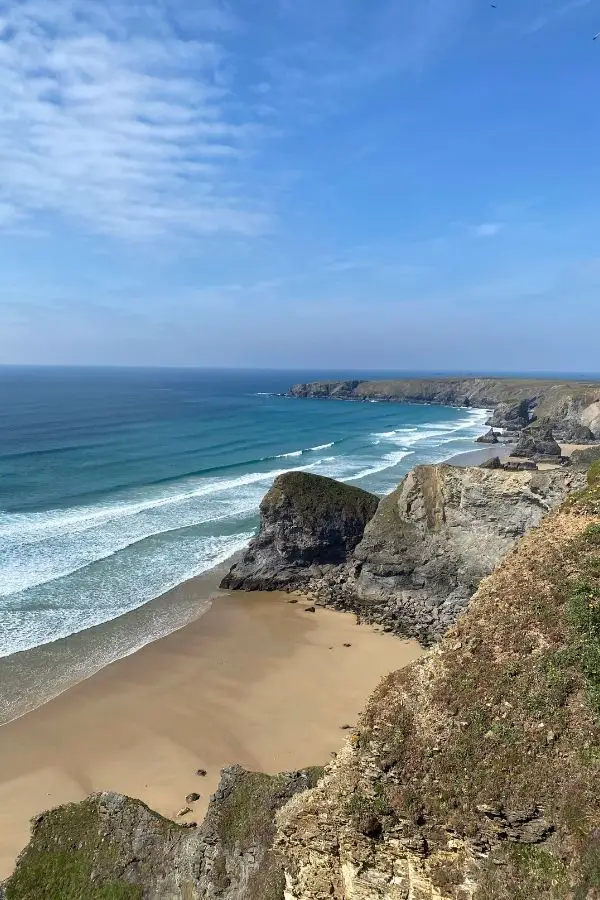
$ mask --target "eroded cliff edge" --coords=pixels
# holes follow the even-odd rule
[[[261,505],[261,531],[223,582],[224,587],[248,590],[301,589],[320,604],[354,612],[363,620],[380,624],[392,631],[430,644],[455,622],[483,577],[489,574],[522,535],[586,480],[581,467],[540,472],[512,472],[441,464],[420,466],[411,471],[395,491],[380,501],[366,492],[307,473],[288,473],[279,477]]]
[[[221,781],[200,829],[181,826],[156,814],[140,801],[110,792],[95,794],[80,803],[64,806],[40,815],[33,824],[31,841],[18,861],[15,873],[0,889],[1,900],[280,900],[284,892],[283,860],[272,845],[275,831],[275,812],[296,793],[314,786],[324,771],[320,767],[273,776],[249,772],[236,765],[223,770]]]
[[[534,419],[546,420],[559,440],[576,442],[600,440],[600,384],[596,382],[553,381],[534,379],[495,378],[427,378],[421,379],[319,382],[295,385],[286,393],[289,397],[358,400],[379,400],[414,403],[424,403],[492,409],[491,425],[511,431],[519,431]]]
[[[490,577],[483,581],[464,615],[435,648],[407,669],[391,674],[373,695],[354,733],[317,788],[290,802],[279,814],[277,847],[286,856],[286,900],[558,900],[591,900],[599,895],[600,880],[600,463],[590,469],[589,488],[571,497],[522,540]]]

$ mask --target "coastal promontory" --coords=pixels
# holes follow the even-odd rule
[[[491,426],[509,431],[519,431],[535,419],[545,419],[557,439],[582,442],[600,439],[600,383],[591,381],[569,381],[520,378],[453,377],[383,380],[326,381],[295,385],[286,393],[289,397],[435,404],[442,405],[492,409]]]
[[[291,471],[276,478],[272,487],[263,499],[260,508],[261,521],[259,533],[252,541],[239,562],[235,563],[222,583],[222,587],[231,589],[254,590],[294,589],[308,582],[313,575],[319,572],[321,566],[338,565],[346,561],[361,539],[367,524],[377,509],[379,498],[363,490],[328,478],[305,472]]]
[[[379,624],[390,631],[416,638],[425,645],[440,637],[465,608],[481,579],[490,574],[514,543],[585,480],[584,469],[578,466],[541,471],[515,471],[439,464],[419,466],[410,472],[395,491],[382,499],[334,481],[303,473],[288,473],[280,477],[262,502],[260,532],[223,581],[223,587],[251,590],[304,590],[316,603],[356,613],[361,620]]]

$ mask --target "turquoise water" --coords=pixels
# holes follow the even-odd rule
[[[6,369],[0,369],[0,656],[39,646],[116,619],[195,575],[205,572],[244,546],[256,529],[259,502],[277,473],[296,468],[341,479],[381,494],[390,491],[414,464],[441,460],[469,448],[474,438],[484,430],[484,411],[413,405],[287,399],[273,396],[296,382],[324,377],[319,372],[259,372],[179,370]],[[160,631],[170,630],[167,615],[161,619]]]

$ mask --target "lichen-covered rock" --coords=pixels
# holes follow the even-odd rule
[[[559,469],[546,472],[518,472],[446,465],[418,466],[409,473],[396,491],[382,499],[376,513],[367,526],[362,540],[347,565],[326,572],[311,582],[311,591],[320,601],[335,608],[354,610],[364,620],[383,624],[388,630],[414,637],[425,645],[439,638],[463,611],[482,578],[490,574],[519,538],[535,525],[571,491],[585,484],[584,471]]]
[[[536,423],[523,430],[518,443],[512,452],[512,456],[536,459],[555,459],[560,460],[562,452],[560,446],[554,437],[551,426],[546,422]]]
[[[436,648],[409,667],[387,677],[374,693],[352,736],[316,788],[292,800],[279,812],[276,845],[286,858],[286,900],[560,900],[593,900],[600,890],[600,670],[600,566],[600,478],[590,477],[590,488],[572,498],[529,533],[481,585],[465,613]]]
[[[324,477],[303,472],[292,471],[279,476],[260,504],[261,520],[259,533],[251,542],[242,559],[234,565],[221,584],[224,588],[250,590],[292,589],[305,585],[321,566],[342,564],[361,539],[366,525],[377,509],[379,498],[358,488]]]
[[[182,826],[163,818],[138,801],[113,793],[97,793],[81,803],[68,805],[40,815],[33,824],[31,841],[19,859],[15,872],[3,887],[5,900],[283,900],[283,873],[281,860],[272,850],[275,811],[296,793],[315,785],[323,770],[317,768],[274,776],[250,773],[237,766],[223,770],[219,788],[211,801],[205,821],[199,829]]]

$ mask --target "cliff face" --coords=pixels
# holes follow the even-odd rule
[[[506,472],[475,467],[463,468],[446,465],[418,467],[408,474],[397,490],[383,499],[352,559],[358,562],[354,575],[345,579],[342,604],[357,610],[365,620],[380,622],[391,630],[415,637],[425,644],[440,637],[465,608],[482,578],[491,573],[520,537],[539,522],[546,513],[561,502],[570,490],[582,486],[584,479],[583,472]],[[328,601],[337,605],[335,588]],[[328,585],[324,583],[320,591],[327,598]],[[356,597],[348,604],[350,589]]]
[[[566,503],[526,536],[474,596],[466,613],[435,649],[408,668],[387,677],[370,700],[356,730],[315,789],[292,800],[278,815],[277,848],[286,856],[286,900],[566,900],[593,900],[600,892],[600,628],[600,466],[596,462],[588,490]]]
[[[482,578],[490,573],[517,540],[574,489],[584,484],[584,471],[514,472],[436,465],[418,467],[407,476],[397,490],[380,501],[362,491],[312,476],[297,477],[297,472],[280,477],[263,503],[260,533],[223,582],[224,586],[247,589],[302,588],[320,603],[355,612],[366,621],[381,623],[388,630],[415,637],[426,644],[439,637],[462,611]],[[315,519],[313,500],[324,492],[329,501],[320,501]]]
[[[296,385],[288,391],[288,396],[358,400],[375,399],[391,401],[440,404],[454,406],[467,406],[493,409],[490,425],[514,431],[522,430],[533,418],[546,418],[556,437],[562,440],[584,441],[600,439],[600,384],[592,382],[561,382],[530,379],[488,378],[433,378],[397,380],[329,382]]]
[[[272,850],[275,812],[296,793],[315,785],[323,769],[312,769],[273,777],[247,772],[238,766],[223,770],[221,782],[200,829],[186,828],[164,819],[139,801],[111,793],[96,794],[81,803],[59,808],[41,815],[34,824],[31,841],[19,860],[14,874],[0,891],[5,900],[184,900],[281,900],[284,884],[282,859]]]
[[[261,503],[261,521],[259,533],[251,542],[240,561],[234,565],[221,584],[228,589],[258,590],[292,589],[305,585],[322,566],[337,565],[345,561],[361,539],[366,525],[377,509],[379,498],[364,491],[321,476],[293,471],[279,476]]]

